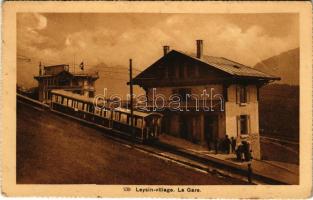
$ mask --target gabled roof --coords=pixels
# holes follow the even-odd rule
[[[234,77],[243,78],[258,78],[268,80],[280,80],[280,78],[275,76],[273,76],[255,69],[239,63],[234,61],[232,61],[223,57],[216,57],[203,55],[201,59],[197,58],[196,56],[192,54],[188,54],[180,51],[174,50],[172,50],[166,55],[161,58],[133,79],[136,80],[136,78],[143,78],[144,76],[145,71],[156,64],[162,60],[165,61],[169,55],[177,54],[183,56],[193,59],[194,61],[198,61],[203,63],[207,65],[208,67],[212,67],[230,75]]]

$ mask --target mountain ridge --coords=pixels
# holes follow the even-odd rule
[[[281,80],[276,83],[280,84],[299,85],[299,66],[300,68],[299,61],[299,52],[300,54],[299,48],[296,48],[289,50],[263,60],[255,65],[254,64],[254,68],[261,71],[281,78]]]

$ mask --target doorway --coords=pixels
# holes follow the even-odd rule
[[[217,116],[215,115],[206,115],[204,118],[204,132],[205,140],[207,144],[209,147],[213,145],[214,145],[215,140],[216,140],[218,135]]]
[[[180,127],[179,125],[180,129],[180,137],[184,139],[188,139],[188,121],[187,116],[183,115],[182,116],[181,114],[179,123]]]

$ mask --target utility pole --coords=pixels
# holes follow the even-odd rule
[[[129,59],[129,77],[130,81],[129,79],[130,91],[130,103],[131,119],[131,137],[132,137],[134,141],[135,139],[134,131],[133,116],[133,86],[132,71],[132,59]]]
[[[74,64],[73,68],[74,67],[73,71],[74,71],[73,73],[75,74],[75,54],[74,55],[74,62],[73,66]]]

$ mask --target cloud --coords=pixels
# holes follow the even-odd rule
[[[36,29],[41,30],[47,27],[47,18],[44,16],[40,14],[36,13],[34,15],[37,20],[37,24]]]
[[[278,34],[276,30],[262,21],[262,17],[247,16],[211,15],[181,14],[147,14],[143,15],[137,14],[102,14],[94,15],[56,14],[52,15],[34,14],[18,14],[17,50],[19,54],[31,57],[34,63],[28,65],[18,62],[18,74],[28,70],[32,74],[38,73],[38,62],[42,60],[43,64],[73,63],[74,56],[77,62],[84,60],[89,68],[100,63],[113,66],[127,66],[129,57],[133,59],[135,67],[143,70],[163,55],[162,45],[170,45],[171,49],[175,49],[191,53],[195,53],[195,39],[204,39],[204,53],[208,55],[225,57],[252,66],[261,60],[299,46],[296,28],[297,24],[289,23],[289,18],[284,19],[279,16],[271,16],[273,23],[281,26],[286,31]],[[243,25],[242,21],[247,21]]]

